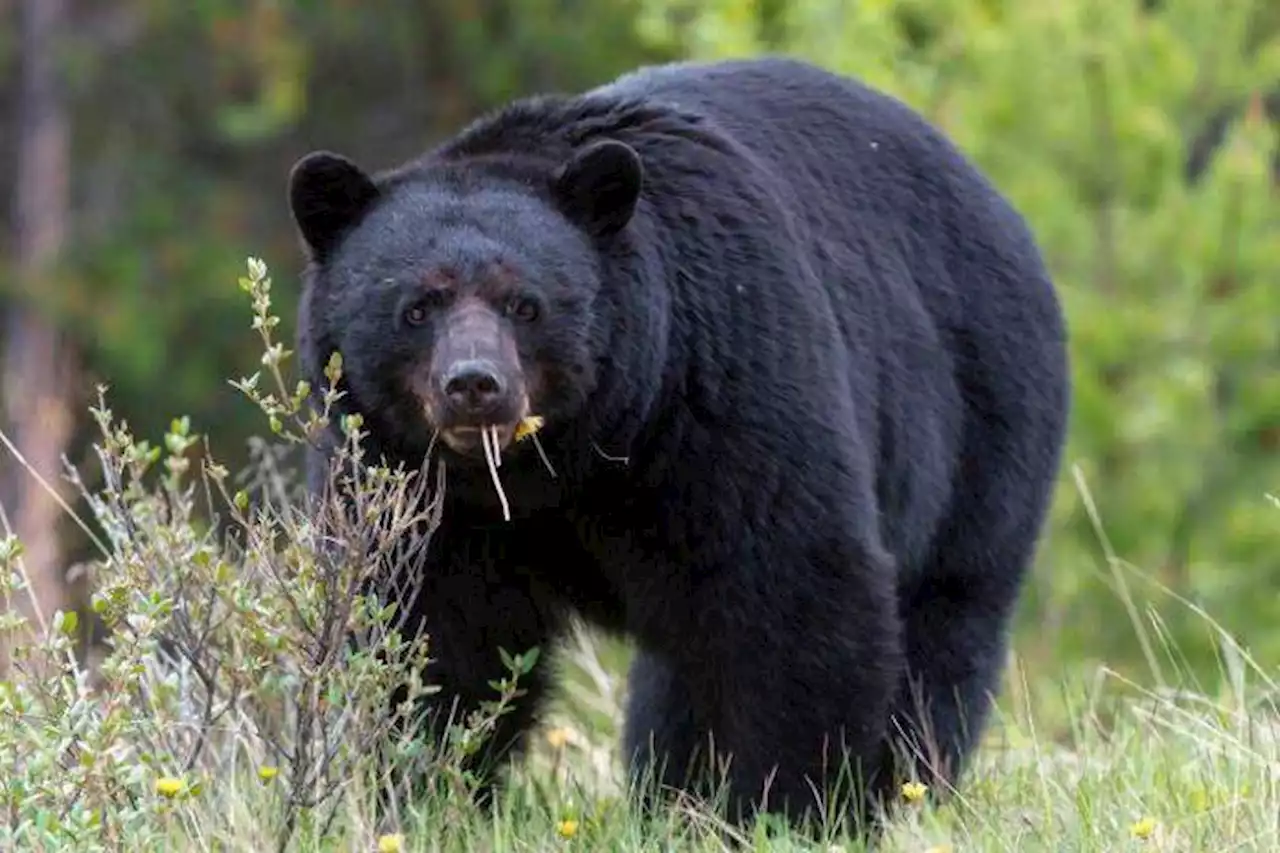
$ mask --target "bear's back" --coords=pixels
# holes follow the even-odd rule
[[[777,56],[706,63],[686,62],[641,68],[589,93],[622,98],[641,98],[706,118],[761,165],[784,177],[801,207],[824,206],[843,215],[860,210],[894,213],[910,207],[912,199],[904,193],[916,165],[927,161],[934,181],[943,175],[962,182],[976,176],[957,150],[937,131],[903,103],[858,81],[797,60]]]
[[[815,273],[832,287],[835,300],[864,298],[846,290],[851,281],[839,271],[887,262],[878,275],[913,281],[919,290],[913,296],[941,326],[967,326],[982,319],[965,316],[963,289],[979,285],[984,270],[1023,266],[1022,274],[1001,282],[986,281],[987,298],[1000,294],[1037,304],[1039,314],[1056,312],[1056,301],[1023,218],[950,140],[906,104],[861,82],[794,58],[767,57],[711,62],[682,62],[641,68],[587,94],[624,99],[641,98],[704,118],[750,157],[755,166],[773,176],[790,212],[804,223]]]

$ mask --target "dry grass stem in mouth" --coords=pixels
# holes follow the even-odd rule
[[[541,416],[532,415],[522,418],[518,424],[514,434],[514,441],[520,441],[526,438],[532,438],[533,442],[543,464],[553,479],[557,479],[557,474],[536,434],[541,429],[545,422]]]
[[[502,464],[500,443],[497,425],[481,427],[481,437],[486,463],[502,507],[504,520],[511,521],[509,503],[499,478],[498,469]],[[557,474],[535,433],[543,426],[544,420],[539,416],[527,416],[520,421],[514,432],[514,439],[518,441],[531,437],[542,462],[553,479],[557,479]]]
[[[536,434],[529,435],[532,439],[536,450],[539,455],[542,462],[548,471],[552,479],[557,479],[557,474],[548,457]]]
[[[504,520],[510,521],[510,511],[508,501],[501,484],[497,469],[500,463],[500,455],[499,444],[496,427],[481,427],[481,436],[484,453],[491,477],[502,507]]]

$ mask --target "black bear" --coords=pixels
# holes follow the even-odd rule
[[[500,652],[548,646],[574,613],[635,640],[623,747],[632,767],[679,788],[713,754],[739,816],[767,810],[798,818],[832,782],[859,779],[862,803],[904,778],[954,781],[980,736],[1005,658],[1011,614],[1034,553],[1058,472],[1071,396],[1063,315],[1052,283],[1025,221],[943,135],[902,103],[859,83],[794,59],[768,58],[646,67],[584,94],[527,97],[481,118],[417,159],[376,175],[324,150],[304,156],[290,172],[289,200],[308,257],[298,347],[315,394],[332,351],[343,354],[343,411],[361,413],[370,451],[396,464],[444,466],[443,518],[415,571],[422,585],[412,616],[430,635],[435,709],[464,710],[493,695],[489,680],[504,674]],[[497,755],[521,743],[550,679],[541,663],[524,682],[529,691],[493,738]],[[904,746],[914,750],[914,764],[894,765]]]

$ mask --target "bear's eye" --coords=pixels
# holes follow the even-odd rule
[[[532,322],[538,318],[540,311],[537,301],[529,297],[519,296],[513,298],[508,305],[508,314],[521,322]]]
[[[425,322],[427,315],[426,308],[420,304],[408,306],[404,314],[404,321],[411,326],[418,326]]]

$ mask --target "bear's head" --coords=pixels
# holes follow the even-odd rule
[[[541,417],[548,425],[574,417],[589,399],[604,344],[597,302],[602,285],[601,252],[632,219],[641,192],[642,166],[636,151],[620,141],[604,140],[587,145],[554,162],[428,160],[382,176],[371,176],[345,157],[320,150],[296,162],[289,176],[289,205],[310,261],[301,317],[301,355],[314,384],[333,350],[342,353],[347,410],[360,412],[382,449],[408,454],[424,451],[437,435],[456,457],[483,465],[487,441],[505,450],[525,417]]]

